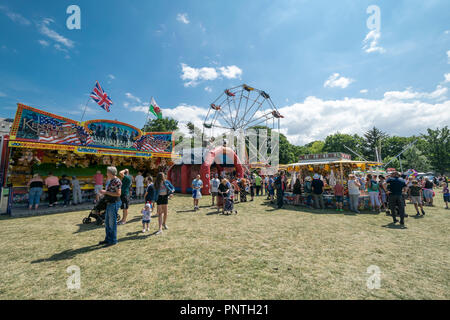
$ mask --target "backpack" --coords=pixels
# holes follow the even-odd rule
[[[310,181],[306,181],[305,184],[305,192],[307,193],[311,193],[312,191],[312,186]]]
[[[379,191],[379,186],[377,182],[374,180],[372,180],[370,181],[371,185],[370,183],[370,187],[373,191],[374,187],[375,186]]]

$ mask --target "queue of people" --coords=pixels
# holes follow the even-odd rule
[[[433,198],[435,195],[434,187],[438,186],[442,186],[445,206],[447,210],[450,197],[447,178],[443,177],[439,179],[436,178],[432,180],[427,177],[416,179],[412,177],[401,176],[398,172],[392,172],[388,178],[382,175],[377,176],[369,174],[364,177],[360,174],[350,174],[347,181],[340,179],[336,180],[332,189],[337,211],[344,211],[344,200],[347,194],[348,208],[351,212],[360,213],[359,209],[361,204],[360,199],[363,194],[367,194],[369,199],[369,206],[371,211],[378,213],[384,211],[394,219],[394,223],[404,224],[406,200],[409,199],[416,211],[416,216],[425,216],[424,206],[433,206]],[[296,178],[294,183],[288,184],[288,189],[293,192],[293,205],[300,205],[300,198],[303,196],[307,206],[313,209],[325,209],[323,196],[325,179],[319,176],[319,174],[314,174],[314,177],[306,176],[303,181]],[[277,190],[280,190],[277,200],[278,207],[282,206],[282,201],[284,186],[280,187],[278,182]],[[288,181],[283,177],[285,172],[280,172],[275,179],[275,181],[283,180]],[[400,221],[395,217],[400,216]]]

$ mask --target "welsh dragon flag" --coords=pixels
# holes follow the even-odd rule
[[[157,104],[153,97],[152,97],[149,109],[149,111],[159,119],[162,119],[162,113],[160,108]]]

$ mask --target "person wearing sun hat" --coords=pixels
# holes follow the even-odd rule
[[[323,196],[323,190],[324,184],[322,180],[320,180],[320,175],[316,173],[315,175],[314,173],[312,184],[311,183],[312,189],[312,193],[314,200],[314,207],[317,209],[325,209],[324,201]]]

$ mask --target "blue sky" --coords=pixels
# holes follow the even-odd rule
[[[0,8],[0,117],[13,117],[19,102],[78,120],[95,81],[99,81],[115,103],[108,114],[90,100],[86,119],[115,119],[141,127],[144,123],[148,103],[153,95],[165,114],[182,122],[190,120],[200,126],[210,103],[227,88],[246,83],[269,93],[283,115],[281,130],[294,143],[303,144],[335,132],[361,133],[373,124],[392,134],[404,135],[417,134],[429,127],[437,127],[450,124],[448,89],[450,82],[450,1],[281,1],[250,0],[242,1],[80,1],[1,1]],[[66,26],[67,6],[77,4],[81,10],[81,30],[69,30]],[[365,10],[371,5],[378,5],[381,15],[379,32],[371,35],[366,23],[370,15]]]

